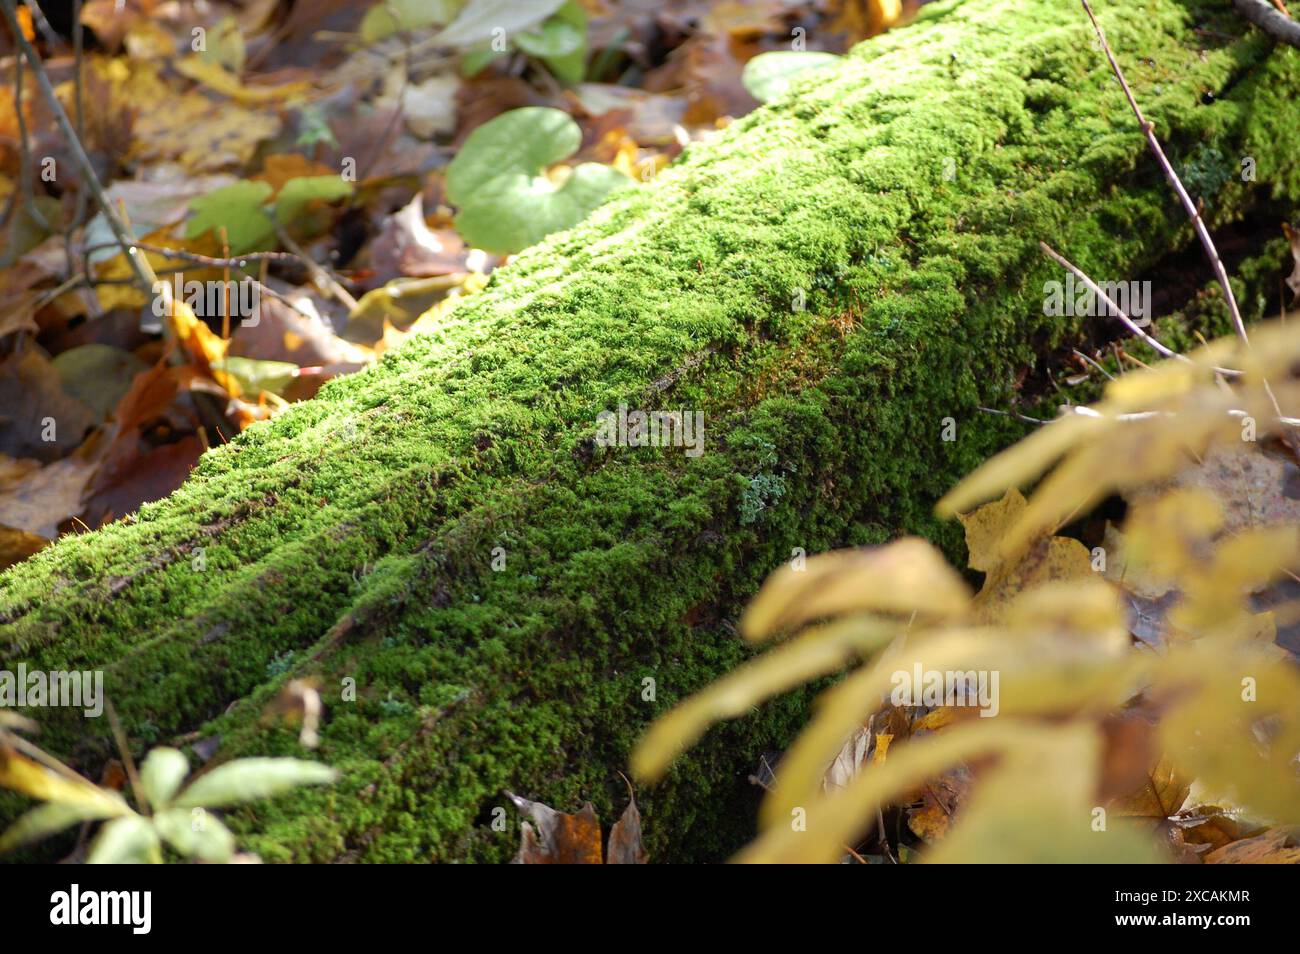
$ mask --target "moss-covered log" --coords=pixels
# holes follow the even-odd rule
[[[260,714],[285,679],[316,676],[328,709],[317,756],[345,771],[339,784],[234,814],[243,842],[270,860],[504,859],[517,837],[490,824],[507,788],[570,809],[590,797],[608,821],[626,797],[618,773],[638,732],[657,712],[743,658],[729,621],[764,576],[800,546],[808,552],[920,531],[957,548],[952,529],[932,521],[932,501],[1013,433],[1011,419],[978,413],[977,406],[1009,407],[1035,357],[1101,319],[1044,316],[1045,239],[1101,281],[1134,278],[1191,237],[1076,4],[1067,0],[968,0],[930,5],[917,23],[860,46],[842,64],[686,153],[652,184],[626,189],[579,226],[522,254],[437,330],[208,455],[180,491],[128,521],[63,541],[0,578],[0,660],[48,669],[100,669],[138,754],[153,742],[219,738],[218,758],[254,753],[301,754],[294,731],[264,724]],[[1300,55],[1248,32],[1224,2],[1143,0],[1101,5],[1103,22],[1143,106],[1219,225],[1264,208],[1273,223],[1300,198],[1300,172],[1291,161],[1300,115]],[[798,698],[718,729],[643,800],[654,858],[720,858],[745,835],[755,794],[745,780],[763,750],[781,746],[799,722]],[[597,416],[620,407],[704,412],[703,449],[600,446]],[[92,773],[111,750],[106,725],[42,710],[43,743]],[[22,806],[0,801],[2,821]]]

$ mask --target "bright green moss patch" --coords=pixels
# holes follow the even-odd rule
[[[959,533],[931,517],[932,503],[960,476],[1020,433],[1015,423],[976,410],[1013,404],[1025,370],[1094,320],[1043,316],[1043,281],[1061,276],[1037,251],[1044,239],[1102,281],[1134,278],[1191,237],[1078,13],[1049,0],[968,0],[928,6],[919,23],[863,45],[843,63],[686,153],[653,185],[626,189],[582,224],[524,253],[436,330],[205,457],[190,482],[128,523],[65,540],[0,578],[0,658],[46,668],[105,668],[107,690],[135,741],[220,739],[219,756],[301,753],[291,732],[260,717],[286,678],[316,677],[328,710],[317,756],[344,771],[337,785],[242,809],[230,819],[246,845],[270,860],[503,860],[517,838],[490,825],[507,789],[569,809],[590,798],[607,821],[623,806],[622,770],[634,738],[655,715],[745,657],[730,621],[766,575],[793,553],[924,532],[959,554]],[[1222,3],[1149,0],[1106,9],[1103,19],[1135,89],[1180,165],[1257,158],[1256,182],[1214,176],[1213,222],[1231,222],[1262,203],[1295,208],[1300,179],[1282,160],[1300,117],[1300,57],[1242,32]],[[804,698],[796,695],[712,732],[660,787],[640,794],[652,858],[721,859],[747,835],[758,793],[745,780],[764,752],[781,749],[801,723]],[[608,448],[594,443],[596,414],[619,406],[705,412],[704,454],[688,459],[680,448]],[[106,727],[43,711],[43,743],[92,772],[110,751]],[[0,799],[2,821],[21,807]]]

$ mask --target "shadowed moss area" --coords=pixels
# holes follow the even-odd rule
[[[1192,237],[1075,5],[1065,0],[968,0],[928,6],[918,23],[859,46],[844,64],[688,151],[653,184],[626,188],[581,225],[522,254],[436,330],[205,456],[189,482],[133,520],[64,540],[0,577],[0,662],[44,668],[105,668],[105,685],[139,754],[154,742],[220,738],[218,755],[301,754],[292,731],[264,723],[261,712],[287,678],[316,677],[328,710],[317,757],[344,770],[339,783],[232,813],[242,844],[272,861],[505,860],[518,838],[490,824],[508,789],[571,810],[589,798],[608,824],[627,799],[619,774],[635,737],[655,715],[745,657],[730,622],[764,577],[791,554],[923,532],[959,556],[958,529],[932,519],[932,504],[957,478],[1020,434],[1018,425],[975,409],[1010,405],[1023,371],[1090,320],[1043,316],[1043,281],[1061,276],[1037,250],[1045,239],[1101,281],[1131,278]],[[1101,16],[1136,93],[1177,162],[1196,160],[1214,222],[1231,222],[1262,202],[1294,209],[1300,173],[1285,161],[1289,132],[1300,126],[1300,57],[1243,31],[1223,3],[1153,0],[1106,7]],[[720,860],[749,835],[757,792],[746,780],[763,751],[782,748],[801,723],[805,696],[790,697],[710,733],[661,785],[640,794],[653,859]],[[623,403],[635,409],[704,411],[704,452],[596,446],[596,415]],[[42,711],[42,743],[92,774],[111,752],[106,725]],[[1214,172],[1254,157],[1257,181]],[[5,795],[0,822],[23,807]],[[941,440],[947,417],[956,423],[957,441]]]

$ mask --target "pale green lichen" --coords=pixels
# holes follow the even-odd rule
[[[1078,12],[1057,0],[951,0],[926,7],[918,23],[862,45],[844,62],[684,155],[652,186],[626,189],[583,224],[526,252],[435,330],[205,457],[187,485],[130,521],[63,541],[0,578],[0,656],[47,668],[106,668],[106,688],[135,741],[149,725],[165,739],[219,737],[221,756],[300,753],[293,730],[265,725],[260,714],[285,678],[316,676],[328,710],[318,757],[344,771],[337,785],[233,813],[232,826],[268,860],[484,860],[508,857],[517,835],[490,826],[506,788],[570,809],[590,798],[608,821],[626,798],[618,774],[635,737],[656,714],[745,657],[728,619],[791,550],[881,541],[911,530],[959,549],[958,533],[932,519],[931,504],[955,479],[1020,432],[1016,423],[975,409],[1011,403],[1020,371],[1080,330],[1075,320],[1042,315],[1043,239],[1099,278],[1130,278],[1191,236]],[[1225,181],[1208,213],[1225,222],[1264,202],[1295,208],[1300,175],[1286,154],[1300,119],[1300,61],[1244,31],[1224,3],[1145,0],[1101,13],[1133,86],[1179,164],[1203,146],[1256,158],[1258,182]],[[743,780],[764,750],[782,746],[800,721],[801,695],[713,731],[660,786],[640,794],[652,858],[720,858],[744,837],[758,793]],[[704,410],[706,453],[594,446],[595,415],[619,405]],[[92,772],[110,751],[106,729],[43,711],[43,743]],[[744,523],[746,483],[763,474],[784,479],[783,493],[764,493],[761,519]],[[956,443],[938,439],[944,417],[959,422]],[[494,547],[507,549],[505,570],[491,568]],[[655,701],[642,701],[644,679],[655,679]],[[355,680],[356,702],[343,701],[344,680]]]

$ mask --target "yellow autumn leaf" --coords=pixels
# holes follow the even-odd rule
[[[0,743],[0,786],[43,801],[75,805],[98,813],[96,817],[107,818],[127,814],[131,810],[117,793],[102,789],[85,780],[64,775]]]
[[[974,720],[892,748],[886,761],[857,775],[846,787],[822,796],[812,789],[806,797],[764,818],[761,835],[734,858],[743,863],[833,863],[874,820],[876,810],[960,761],[1035,743],[1047,733],[1054,743],[1056,731],[1009,720]],[[802,819],[803,825],[791,823]]]
[[[221,66],[218,62],[194,54],[177,61],[174,65],[178,72],[212,90],[226,96],[243,105],[263,105],[303,98],[311,89],[311,83],[304,81],[296,81],[273,86],[250,86],[243,83],[238,76]]]
[[[905,538],[887,545],[868,549],[838,551],[808,558],[802,569],[788,563],[771,575],[740,619],[740,631],[750,642],[757,642],[816,620],[849,612],[868,611],[903,614],[920,613],[929,618],[950,618],[961,614],[969,603],[969,589],[934,546],[918,538]]]
[[[958,516],[965,530],[971,568],[987,573],[984,585],[972,605],[977,621],[988,622],[998,619],[1020,594],[1048,583],[1088,579],[1093,573],[1090,553],[1080,542],[1071,538],[1055,537],[1046,540],[1028,541],[1019,553],[1008,553],[1003,543],[1015,527],[1022,524],[1028,505],[1022,493],[1011,487],[1000,501],[990,502],[970,513]]]
[[[835,757],[853,727],[878,708],[881,702],[899,683],[898,674],[911,675],[919,667],[922,672],[979,670],[994,644],[989,630],[953,628],[937,632],[912,633],[865,666],[855,671],[818,697],[813,718],[786,752],[775,782],[759,809],[761,824],[779,824],[794,807],[807,804],[826,766]]]
[[[676,756],[696,741],[709,726],[717,721],[742,715],[759,702],[815,678],[835,672],[854,660],[884,644],[896,632],[894,627],[878,621],[851,619],[812,629],[745,664],[691,697],[657,720],[639,741],[631,756],[631,767],[636,777],[648,781],[657,780]]]
[[[1142,828],[1114,823],[1095,827],[1093,793],[1101,765],[1102,737],[1094,724],[1077,721],[1057,726],[1037,727],[1001,748],[997,765],[983,775],[965,802],[958,822],[922,858],[923,863],[1089,863],[1157,863],[1165,860],[1153,839]]]

